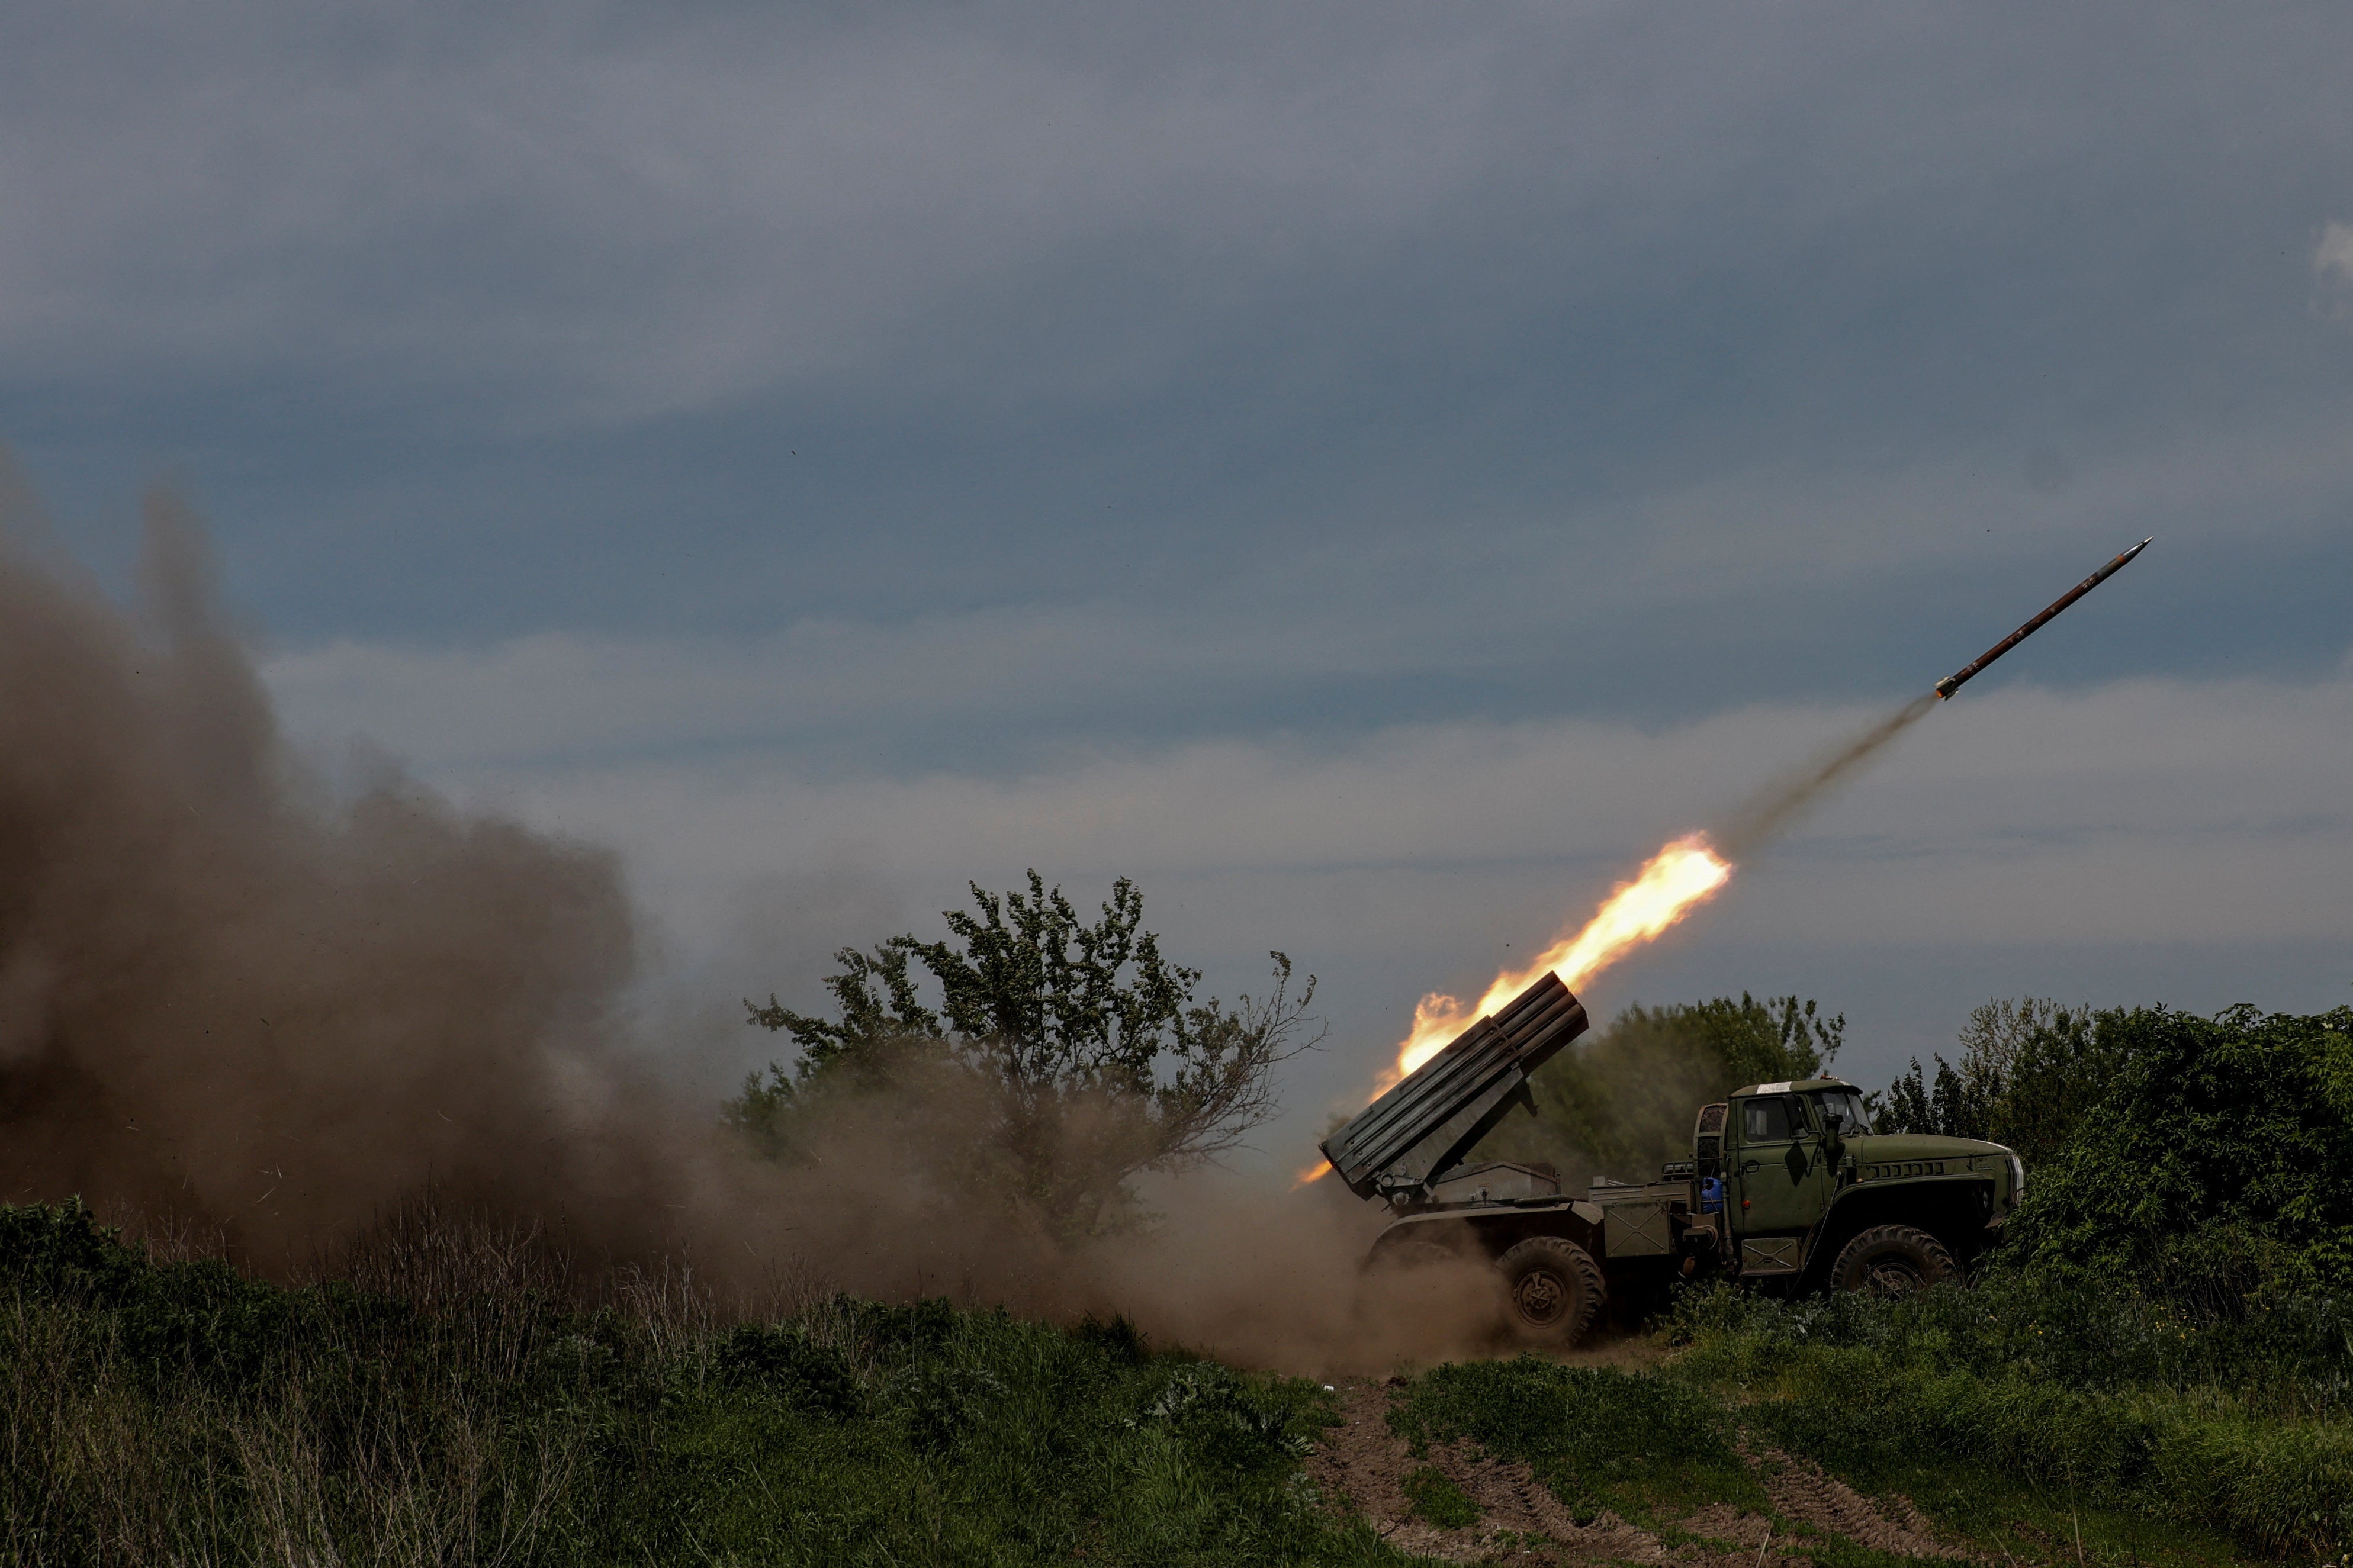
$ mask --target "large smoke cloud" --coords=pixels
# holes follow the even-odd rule
[[[606,1047],[607,1016],[631,967],[630,916],[609,857],[492,818],[463,816],[389,769],[354,797],[337,799],[288,753],[240,644],[216,607],[199,531],[167,495],[150,499],[140,618],[126,617],[93,588],[39,559],[16,528],[0,543],[0,1148],[8,1194],[22,1199],[79,1192],[113,1207],[169,1215],[215,1229],[258,1263],[273,1267],[430,1185],[470,1207],[565,1214],[603,1245],[642,1244],[645,1215],[676,1203],[695,1165],[674,1158],[677,1107],[628,1075]]]
[[[588,1265],[681,1258],[719,1288],[755,1289],[783,1274],[888,1296],[944,1292],[1050,1313],[1125,1310],[1156,1332],[1295,1366],[1363,1363],[1465,1343],[1479,1327],[1472,1285],[1421,1310],[1360,1302],[1353,1268],[1376,1216],[1328,1194],[1289,1195],[1217,1175],[1158,1184],[1149,1195],[1164,1222],[1149,1232],[1073,1252],[990,1193],[956,1190],[936,1152],[979,1121],[953,1073],[914,1092],[841,1103],[811,1162],[780,1168],[727,1142],[710,1107],[653,1078],[621,1044],[618,999],[633,971],[631,916],[612,857],[492,816],[462,814],[385,763],[363,788],[332,788],[285,745],[240,639],[216,606],[201,530],[171,496],[150,498],[139,611],[131,614],[33,546],[22,515],[0,522],[0,1197],[25,1203],[81,1194],[112,1218],[194,1227],[258,1269],[300,1275],[423,1194],[449,1209],[558,1232]]]

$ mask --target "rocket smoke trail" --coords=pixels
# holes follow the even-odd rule
[[[1712,838],[1718,851],[1737,862],[1795,823],[1808,807],[1864,767],[1878,752],[1940,701],[1949,699],[1960,687],[2136,557],[2152,542],[2147,539],[2123,552],[1970,664],[1937,683],[1930,691],[1875,722],[1871,727],[1751,797]]]
[[[1566,985],[1577,987],[1635,948],[1655,939],[1723,889],[1740,862],[1794,824],[1802,813],[1867,766],[1876,755],[1933,707],[2138,554],[2148,540],[2117,556],[1959,672],[1749,797],[1719,829],[1683,835],[1664,846],[1632,878],[1620,884],[1586,922],[1563,931],[1525,966],[1505,969],[1475,1000],[1436,991],[1424,995],[1417,1005],[1412,1027],[1398,1047],[1389,1084],[1415,1072],[1479,1017],[1509,1002],[1535,979],[1548,973]],[[1314,1181],[1326,1167],[1320,1165],[1301,1179]]]
[[[1862,770],[1886,746],[1938,703],[1938,697],[1933,690],[1915,700],[1751,796],[1710,839],[1726,858],[1739,862],[1793,825],[1805,810]]]

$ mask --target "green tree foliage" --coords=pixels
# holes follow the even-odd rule
[[[2108,1088],[2048,1163],[2033,1172],[2010,1241],[2016,1266],[2052,1279],[2084,1276],[2136,1288],[2207,1319],[2235,1317],[2270,1298],[2353,1289],[2353,1007],[2316,1016],[2269,1015],[2242,1005],[2210,1019],[2161,1008],[2109,1009],[2090,1016],[2090,1052],[2117,1063]]]
[[[1698,1107],[1747,1083],[1816,1077],[1825,1073],[1843,1043],[1844,1015],[1824,1016],[1814,1000],[1789,995],[1758,1000],[1745,992],[1740,998],[1625,1009],[1609,1026],[1539,1068],[1530,1084],[1536,1116],[1509,1118],[1480,1146],[1479,1158],[1543,1159],[1577,1176],[1599,1173],[1632,1180],[1667,1160],[1689,1157],[1694,1116]]]
[[[2004,1142],[2036,1164],[2055,1155],[2113,1083],[2128,1048],[2122,1032],[2095,1028],[2090,1008],[2065,1008],[2047,999],[1991,1000],[1974,1010],[1961,1037],[1958,1067],[1936,1056],[1934,1074],[1926,1073],[1915,1058],[1877,1105],[1877,1124],[1882,1131],[1933,1133]]]
[[[1092,1230],[1119,1212],[1128,1179],[1140,1171],[1181,1169],[1224,1154],[1276,1111],[1272,1069],[1321,1038],[1310,1032],[1314,976],[1293,994],[1292,961],[1273,952],[1271,986],[1261,999],[1244,993],[1234,1005],[1198,997],[1199,971],[1169,962],[1143,921],[1142,893],[1123,877],[1092,923],[1033,869],[1027,889],[997,895],[972,884],[973,910],[944,911],[948,940],[896,935],[869,952],[845,947],[826,985],[837,1006],[833,1016],[746,1002],[752,1022],[789,1035],[799,1052],[791,1072],[774,1063],[724,1108],[727,1122],[773,1153],[789,1153],[808,1136],[811,1101],[837,1095],[924,1095],[951,1081],[970,1091],[978,1122],[961,1156],[986,1163],[992,1182],[1061,1231]]]

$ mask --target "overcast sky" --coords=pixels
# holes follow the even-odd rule
[[[34,4],[8,6],[0,57],[0,428],[79,558],[123,581],[141,487],[169,477],[197,501],[296,738],[332,766],[362,736],[451,795],[621,847],[648,917],[649,1032],[716,1086],[766,1048],[729,1013],[748,987],[810,1005],[829,949],[908,928],[1031,865],[1090,900],[1125,871],[1171,945],[1230,994],[1280,946],[1322,977],[1332,1048],[1293,1086],[1302,1126],[1363,1088],[1424,989],[1469,987],[1585,911],[1658,844],[1957,666],[2128,542],[2158,535],[2143,558],[1973,687],[1657,949],[1591,986],[1594,1009],[1746,990],[1810,994],[1850,1016],[1849,1074],[1875,1085],[1993,994],[2311,1010],[2353,1000],[2353,16],[2340,7],[1472,5],[924,6]]]

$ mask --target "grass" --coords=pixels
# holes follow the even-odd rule
[[[1717,1503],[1767,1518],[1784,1552],[1800,1550],[1822,1568],[1887,1568],[1905,1560],[1783,1516],[1761,1482],[1776,1449],[1810,1460],[1868,1495],[1903,1494],[1946,1532],[1974,1543],[1987,1563],[2082,1563],[2087,1568],[2200,1568],[2299,1552],[2309,1545],[2221,1529],[2232,1517],[2202,1512],[2217,1481],[2210,1477],[2199,1491],[2171,1491],[2179,1477],[2154,1478],[2140,1489],[2104,1489],[2067,1472],[2008,1467],[1966,1444],[1924,1445],[1916,1425],[1884,1425],[1878,1406],[1852,1400],[1852,1385],[1799,1371],[1768,1387],[1722,1379],[1725,1344],[1694,1346],[1657,1371],[1572,1367],[1534,1358],[1436,1367],[1413,1379],[1392,1411],[1392,1426],[1412,1444],[1470,1440],[1493,1455],[1525,1461],[1582,1524],[1610,1512],[1653,1531],[1669,1546],[1697,1538],[1686,1524],[1692,1515]],[[1950,1384],[1921,1387],[1926,1404],[1957,1392]]]
[[[1972,1290],[1942,1289],[1902,1304],[1848,1297],[1781,1301],[1722,1289],[1688,1293],[1659,1334],[1670,1352],[1641,1371],[1564,1365],[1534,1358],[1432,1368],[1410,1381],[1390,1415],[1395,1429],[1413,1447],[1467,1440],[1497,1456],[1525,1462],[1583,1523],[1608,1510],[1674,1541],[1691,1514],[1715,1503],[1776,1518],[1757,1467],[1777,1450],[1813,1463],[1867,1495],[1904,1494],[1945,1530],[1975,1543],[1987,1562],[2135,1565],[2335,1556],[2353,1541],[2353,1424],[2345,1401],[2353,1352],[2343,1308],[2333,1300],[2250,1300],[2229,1315],[2195,1321],[2126,1290],[2075,1291],[1999,1273]],[[1807,1540],[1816,1563],[1865,1568],[1876,1554],[1850,1541]]]
[[[1320,1385],[1245,1374],[1185,1354],[1155,1352],[1121,1321],[1065,1329],[927,1301],[900,1308],[828,1297],[760,1321],[723,1324],[683,1281],[623,1278],[588,1305],[529,1239],[417,1226],[342,1281],[293,1289],[254,1281],[216,1262],[162,1262],[107,1239],[78,1208],[0,1210],[0,1561],[28,1563],[1355,1564],[1408,1562],[1317,1505],[1303,1480],[1301,1456],[1333,1412]]]
[[[1416,1515],[1430,1523],[1446,1529],[1463,1529],[1476,1523],[1484,1511],[1478,1503],[1435,1467],[1423,1466],[1405,1475],[1401,1486]]]
[[[2045,1536],[2055,1515],[2069,1516],[2069,1544],[2081,1520],[2123,1560],[2148,1551],[2136,1543],[2144,1532],[2202,1561],[2211,1536],[2271,1557],[2330,1552],[2353,1539],[2353,1431],[2342,1394],[2353,1344],[2315,1340],[2313,1303],[2285,1301],[2207,1325],[2189,1324],[2118,1289],[2073,1297],[2042,1282],[1997,1276],[1973,1290],[1941,1289],[1904,1304],[1847,1297],[1784,1303],[1724,1291],[1686,1300],[1674,1332],[1686,1342],[1673,1375],[1736,1400],[1749,1427],[1788,1451],[1806,1455],[1865,1489],[1912,1489],[1964,1522],[1998,1504],[2033,1518]]]
[[[380,1233],[333,1281],[282,1289],[209,1260],[164,1261],[113,1241],[71,1207],[0,1209],[0,1561],[35,1564],[1374,1564],[1409,1562],[1313,1496],[1301,1460],[1336,1410],[1324,1389],[1151,1347],[1123,1320],[1063,1328],[930,1301],[893,1307],[837,1296],[796,1297],[729,1320],[683,1278],[622,1274],[588,1291],[534,1238],[412,1219]],[[2353,1429],[2342,1394],[2348,1352],[2329,1310],[2292,1301],[2195,1329],[2119,1299],[2075,1302],[2001,1281],[1898,1304],[1694,1293],[1662,1332],[1672,1353],[1633,1370],[1519,1360],[1440,1365],[1405,1380],[1389,1419],[1410,1448],[1465,1442],[1528,1466],[1581,1523],[1610,1511],[1677,1543],[1694,1514],[1716,1503],[1768,1518],[1778,1539],[1826,1568],[1891,1568],[1895,1560],[1778,1515],[1758,1468],[1775,1449],[1815,1463],[1869,1494],[1903,1493],[1990,1563],[2161,1568],[2334,1554],[2353,1538]],[[1480,1506],[1431,1465],[1407,1479],[1415,1515],[1445,1529],[1475,1528]]]
[[[1762,1512],[1767,1500],[1737,1452],[1736,1426],[1719,1399],[1675,1379],[1599,1368],[1564,1366],[1526,1355],[1514,1361],[1443,1364],[1416,1377],[1390,1414],[1392,1426],[1414,1447],[1468,1439],[1503,1458],[1526,1461],[1581,1524],[1608,1510],[1639,1524],[1657,1525],[1719,1500]]]

